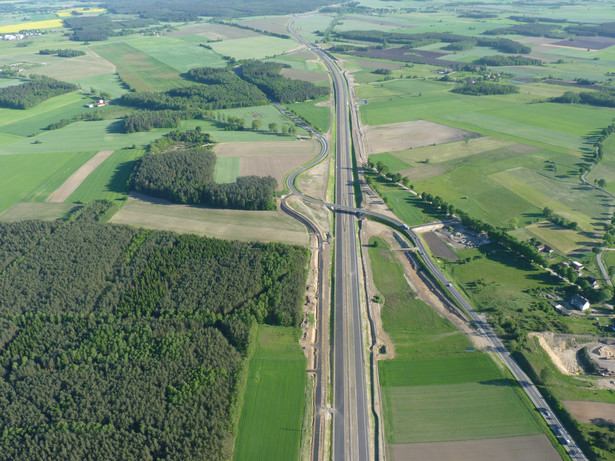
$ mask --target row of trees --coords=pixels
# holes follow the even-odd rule
[[[485,95],[511,94],[520,92],[518,86],[511,84],[495,83],[491,83],[483,81],[477,81],[474,83],[467,83],[459,85],[452,89],[451,91],[457,93],[476,96]]]
[[[242,78],[255,85],[260,89],[272,100],[285,103],[298,102],[317,98],[328,95],[330,91],[328,86],[324,87],[314,85],[313,83],[301,80],[294,80],[284,77],[280,73],[284,65],[277,63],[251,60],[243,63],[239,71]]]
[[[579,92],[567,91],[561,96],[552,98],[548,101],[558,103],[585,104],[604,107],[615,107],[615,91],[606,89],[593,92]]]
[[[577,231],[579,228],[577,222],[567,220],[561,216],[555,214],[553,210],[547,207],[543,208],[543,217],[558,226]]]
[[[445,32],[437,32],[410,34],[372,30],[363,31],[361,30],[350,30],[348,31],[336,31],[336,36],[343,39],[373,42],[378,42],[384,45],[391,43],[402,44],[406,45],[411,48],[415,48],[433,43],[443,42],[452,44],[462,42],[461,49],[468,49],[469,44],[474,43],[472,46],[490,47],[504,53],[519,54],[529,54],[532,49],[528,46],[506,38],[476,37],[472,37]]]
[[[49,77],[44,76],[30,75],[31,80],[24,83],[3,88],[0,89],[0,107],[16,109],[28,109],[52,97],[71,92],[79,88],[75,85],[70,83],[59,81]]]
[[[60,57],[75,57],[82,56],[86,54],[84,51],[70,48],[68,49],[43,49],[39,50],[39,54],[44,55],[56,55]]]
[[[565,38],[568,34],[559,25],[553,24],[529,23],[521,24],[489,30],[483,33],[487,35],[520,35],[536,37],[561,38]]]
[[[131,177],[131,188],[139,192],[181,203],[198,204],[216,207],[255,210],[268,210],[275,209],[275,192],[278,182],[272,176],[262,177],[251,176],[239,177],[234,183],[218,184],[213,181],[213,174],[216,158],[208,147],[195,147],[187,148],[181,145],[169,145],[166,151],[158,154],[147,154],[139,160]]]
[[[480,58],[475,62],[482,65],[489,66],[523,66],[527,65],[536,66],[541,66],[543,62],[539,59],[529,58],[528,57],[520,56],[492,55],[494,56],[485,56]]]
[[[232,242],[130,228],[99,222],[108,204],[96,202],[50,233],[20,256],[20,262],[9,267],[1,277],[0,324],[0,449],[2,459],[113,459],[136,460],[171,459],[231,459],[238,398],[243,391],[241,377],[254,323],[259,322],[299,325],[307,265],[307,249],[282,245]],[[24,229],[37,229],[44,224],[21,223]],[[1,223],[0,235],[9,235],[16,230],[7,231]],[[45,293],[39,299],[31,296],[32,292]],[[71,294],[82,293],[82,299]]]

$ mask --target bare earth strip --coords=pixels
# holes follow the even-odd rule
[[[425,240],[433,254],[438,257],[443,258],[450,260],[455,261],[459,260],[459,257],[436,235],[432,231],[421,233],[424,240]]]
[[[472,138],[480,136],[474,133],[423,120],[398,123],[385,125],[369,126],[365,126],[367,150],[369,154],[397,151],[405,149],[462,140],[466,137]]]
[[[115,151],[111,150],[104,150],[99,152],[74,173],[57,189],[46,198],[46,202],[57,203],[63,202],[76,190],[87,177]]]
[[[280,211],[256,211],[228,210],[201,208],[184,205],[179,205],[138,194],[131,194],[125,206],[111,218],[111,222],[153,229],[165,230],[233,240],[270,242],[274,241],[292,244],[308,245],[308,236],[306,230],[301,224]]]
[[[575,419],[582,423],[587,423],[611,425],[615,425],[615,404],[604,403],[600,402],[574,401],[564,401],[563,403],[567,409]]]
[[[530,436],[451,442],[442,442],[407,444],[397,444],[391,445],[394,461],[418,460],[425,461],[533,461],[537,460],[546,461],[560,461],[561,458],[545,435]]]

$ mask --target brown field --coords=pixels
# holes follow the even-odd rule
[[[265,176],[272,175],[278,182],[278,189],[282,191],[284,178],[289,172],[317,156],[320,151],[320,144],[313,140],[303,140],[299,141],[264,142],[252,143],[243,142],[235,143],[221,143],[216,145],[214,149],[215,154],[220,157],[231,156],[241,156],[239,176],[246,176],[250,175]]]
[[[64,182],[60,187],[50,194],[46,200],[46,202],[58,203],[63,202],[71,195],[92,172],[115,151],[111,150],[104,150],[99,152],[87,162],[83,165]]]
[[[308,245],[308,233],[301,224],[280,211],[259,211],[225,210],[193,207],[185,205],[172,204],[163,200],[155,199],[139,194],[131,194],[125,206],[111,218],[110,222],[152,229],[165,230],[231,240],[254,241],[269,242],[273,241],[291,244]]]
[[[474,133],[422,120],[417,121],[397,123],[385,125],[369,126],[365,126],[367,151],[368,155],[371,154],[389,152],[411,148],[463,140],[466,137],[474,138],[480,136]]]
[[[47,220],[51,220],[60,218],[66,215],[71,209],[75,208],[75,205],[70,203],[54,203],[32,202],[25,202],[21,203],[17,203],[0,214],[0,222],[9,222],[36,219]]]
[[[615,425],[615,404],[604,403],[600,402],[574,401],[564,401],[563,403],[567,409],[575,419],[582,423],[589,423],[605,425]]]
[[[584,49],[590,49],[593,51],[601,50],[609,47],[615,44],[615,39],[613,38],[596,36],[597,37],[588,37],[578,36],[571,40],[569,39],[557,41],[551,44],[553,46],[558,46],[567,48]]]
[[[451,442],[442,442],[407,444],[395,444],[390,446],[393,461],[419,460],[424,461],[533,461],[537,460],[546,461],[561,461],[561,458],[545,435],[530,436]]]
[[[401,64],[393,62],[379,61],[374,61],[366,59],[352,59],[351,62],[355,64],[357,67],[369,69],[380,69],[378,68],[393,70],[399,70],[402,66]]]
[[[259,35],[256,32],[235,27],[220,24],[204,23],[181,28],[179,31],[169,33],[168,36],[175,37],[180,37],[190,35],[197,35],[202,36],[211,40],[243,38]]]
[[[443,258],[450,260],[455,261],[459,260],[459,258],[454,251],[453,251],[437,236],[433,232],[429,231],[421,234],[422,237],[425,241],[434,255],[438,257]]]
[[[253,19],[249,19],[238,21],[239,24],[245,25],[256,29],[270,32],[280,34],[288,34],[286,29],[286,25],[290,20],[292,16],[272,16],[266,17]]]
[[[315,72],[303,71],[287,68],[281,70],[282,75],[288,78],[295,80],[302,80],[314,83],[322,82],[328,79],[327,74],[319,72]]]
[[[375,48],[369,48],[365,51],[354,51],[347,53],[355,56],[359,56],[371,58],[392,60],[393,61],[410,62],[449,67],[452,65],[465,65],[465,63],[447,60],[439,60],[444,56],[450,56],[446,53],[426,50],[410,49],[410,50],[402,47],[398,47],[382,49],[374,47]]]

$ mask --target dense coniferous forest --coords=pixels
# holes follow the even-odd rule
[[[167,109],[165,110],[139,110],[131,113],[124,118],[124,131],[128,133],[137,132],[149,131],[154,128],[176,128],[180,121],[192,118],[196,114],[188,110],[173,110]]]
[[[60,81],[44,76],[31,76],[31,80],[22,84],[6,87],[0,89],[0,107],[16,109],[28,109],[52,97],[74,91],[78,89],[76,85],[69,83]]]
[[[152,18],[162,21],[172,22],[195,21],[201,16],[214,17],[234,17],[288,14],[315,10],[322,6],[334,3],[330,0],[286,0],[282,3],[278,0],[227,0],[222,2],[217,0],[202,0],[198,2],[191,0],[135,0],[128,2],[121,0],[107,0],[104,4],[111,12],[121,14],[136,14],[143,17]]]
[[[558,38],[565,38],[567,35],[565,31],[558,25],[550,24],[529,23],[525,24],[520,24],[508,27],[498,28],[484,32],[487,35],[519,35],[539,37]]]
[[[69,17],[62,19],[66,27],[72,29],[73,33],[70,38],[77,41],[101,41],[105,40],[110,36],[114,35],[112,22],[109,16],[103,15],[96,16],[91,16]]]
[[[310,82],[299,80],[294,80],[284,77],[280,73],[284,66],[282,64],[271,62],[263,62],[255,60],[251,60],[243,63],[239,71],[242,78],[255,85],[260,89],[272,100],[285,103],[296,102],[301,102],[310,99],[315,99],[329,94],[329,87],[323,87],[317,86]]]
[[[7,223],[3,224],[0,228],[0,274],[11,264],[17,260],[34,246],[42,239],[51,233],[57,226],[57,222],[41,221],[25,221],[27,222]]]
[[[36,235],[18,247],[0,242],[0,256],[20,254],[19,261],[12,264],[0,258],[0,265],[7,268],[0,280],[0,403],[0,460],[58,459],[77,460],[230,459],[237,400],[243,390],[240,375],[254,322],[296,325],[300,322],[302,298],[306,275],[307,249],[282,245],[232,242],[106,224],[99,221],[109,204],[96,201],[60,225],[25,222],[0,226],[0,236]]]
[[[247,176],[237,178],[235,183],[218,184],[213,181],[213,174],[216,158],[208,147],[187,147],[183,144],[167,144],[165,152],[157,153],[160,149],[156,149],[142,157],[137,163],[131,179],[131,188],[142,193],[180,203],[197,204],[221,208],[256,210],[274,210],[276,206],[274,199],[277,182],[272,176],[265,177]]]
[[[496,83],[491,83],[478,81],[474,83],[468,83],[460,85],[451,90],[452,92],[468,95],[473,95],[477,96],[484,95],[507,94],[518,93],[519,89],[516,85]]]

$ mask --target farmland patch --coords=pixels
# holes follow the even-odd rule
[[[111,222],[152,229],[167,230],[182,233],[187,233],[230,240],[277,242],[302,245],[308,245],[308,237],[304,226],[280,211],[252,211],[211,209],[172,204],[168,202],[132,193],[125,206],[112,217]]]
[[[404,149],[424,146],[432,144],[438,144],[462,140],[466,137],[472,138],[479,136],[474,133],[422,120],[411,122],[405,122],[386,125],[369,126],[365,128],[366,133],[367,149],[369,154],[395,151]]]
[[[261,59],[278,55],[297,47],[297,43],[293,40],[267,36],[254,36],[256,37],[242,38],[209,43],[213,50],[223,56],[230,56],[238,60],[243,59]]]
[[[582,423],[590,423],[594,424],[615,426],[615,404],[599,402],[577,401],[563,401],[563,404],[575,419]]]
[[[554,449],[551,443],[545,435],[530,435],[532,436],[510,437],[493,439],[460,441],[405,444],[395,444],[391,446],[393,461],[401,461],[411,459],[426,461],[491,461],[495,459],[499,461],[512,461],[536,459],[547,461],[558,461],[562,459]]]

